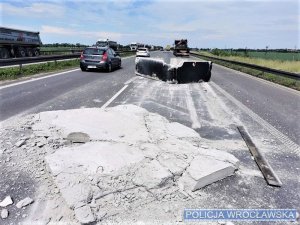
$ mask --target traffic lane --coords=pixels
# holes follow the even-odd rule
[[[274,84],[270,84],[255,78],[250,77],[214,64],[212,71],[212,76],[211,80],[221,87],[223,89],[254,112],[281,132],[286,135],[297,144],[300,144],[300,139],[299,141],[300,133],[299,115],[300,107],[300,94]]]
[[[116,81],[121,83],[124,82],[134,74],[134,57],[122,59],[122,67],[120,70],[116,70],[110,73],[99,71],[95,71],[83,72],[79,70],[68,73],[39,80],[34,80],[31,82],[26,83],[1,89],[0,110],[0,120],[2,121],[22,112],[33,108],[43,103],[69,92],[74,89],[79,89],[100,80],[99,87],[105,86],[101,85],[101,81],[111,81],[112,83]],[[106,83],[105,87],[109,87],[111,83]]]
[[[161,81],[139,77],[131,83],[129,87],[108,106],[112,107],[121,104],[132,104],[143,107],[149,111],[163,116],[173,122],[178,122],[194,129],[201,137],[201,141],[200,146],[229,152],[239,159],[241,163],[240,169],[235,175],[217,182],[202,189],[205,194],[218,193],[209,200],[209,202],[202,202],[202,208],[221,206],[228,206],[228,202],[232,203],[233,207],[240,208],[250,207],[255,208],[262,206],[267,207],[272,203],[272,208],[292,208],[296,206],[299,201],[297,176],[299,167],[298,165],[299,157],[287,151],[278,151],[284,148],[282,143],[266,142],[262,145],[258,144],[272,167],[280,178],[284,185],[281,188],[269,186],[261,174],[248,149],[242,138],[236,128],[237,124],[235,111],[239,111],[236,106],[227,103],[222,95],[215,92],[210,82],[206,83],[178,84],[170,84]],[[253,127],[254,122],[256,127],[253,135],[266,140],[270,140],[273,136],[268,132],[259,124],[254,121],[242,120],[243,124],[246,128]],[[199,202],[190,201],[189,204],[194,208]],[[196,123],[198,119],[201,128],[195,128]],[[241,119],[248,115],[239,115]],[[193,117],[193,110],[197,114]],[[220,102],[224,103],[223,107]]]

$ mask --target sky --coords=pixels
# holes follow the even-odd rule
[[[51,0],[45,1],[25,0],[0,0],[0,26],[33,31],[39,31],[42,43],[78,43],[92,45],[99,39],[110,39],[124,45],[134,42],[163,46],[172,45],[175,39],[188,39],[189,47],[208,48],[266,48],[267,45],[269,49],[283,48],[300,49],[300,4],[299,0],[147,0]]]

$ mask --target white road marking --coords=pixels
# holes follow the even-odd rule
[[[114,100],[129,86],[127,85],[126,85],[121,89],[111,98],[103,105],[102,104],[101,109],[104,109]]]
[[[215,83],[214,82],[210,82],[213,87],[214,87],[238,107],[248,115],[255,121],[262,126],[281,142],[288,148],[297,155],[300,156],[300,146],[296,143],[294,142],[288,137],[279,131],[275,128],[269,123],[263,119],[258,115],[251,110],[228,93]]]
[[[138,78],[137,76],[134,77],[125,82],[124,84],[127,85],[132,82]]]
[[[198,118],[196,109],[191,95],[189,85],[188,88],[186,90],[186,100],[187,106],[189,113],[192,124],[192,128],[194,129],[202,127],[201,126]]]
[[[0,87],[0,91],[1,90],[5,88],[11,87],[23,84],[35,81],[42,80],[48,78],[53,77],[64,74],[69,73],[80,70],[81,69],[73,69],[75,70],[71,70],[58,73],[42,77],[38,78],[34,78],[29,80],[23,81],[16,83],[11,84],[3,86]]]
[[[2,86],[0,86],[0,90],[4,89],[5,88],[11,87],[23,84],[36,81],[48,78],[53,77],[64,74],[80,70],[79,68],[77,69],[71,70],[58,73],[44,76],[42,77],[36,78],[32,78],[32,79],[19,82],[17,82],[15,83]],[[132,56],[130,56],[122,58],[123,60],[128,59],[136,56],[134,55]]]

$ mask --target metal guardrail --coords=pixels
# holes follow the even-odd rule
[[[220,61],[229,63],[246,67],[273,74],[290,78],[295,79],[300,79],[300,74],[295,73],[291,72],[284,71],[270,68],[247,63],[230,60],[221,59],[216,57],[213,57],[191,52],[190,54],[197,57],[202,57],[213,60],[218,60]]]
[[[14,58],[6,59],[0,59],[0,67],[9,66],[19,65],[21,66],[24,64],[37,63],[41,62],[54,61],[60,60],[69,59],[79,58],[81,53],[79,52],[75,52],[72,54],[66,54],[56,55],[52,55],[33,57]],[[66,51],[67,50],[56,50],[54,51],[48,51],[51,52],[70,52],[70,50]],[[117,53],[123,53],[132,52],[134,51],[117,51]]]
[[[73,53],[75,54],[57,55],[46,56],[30,57],[19,58],[5,59],[1,59],[0,62],[0,67],[5,66],[19,65],[26,64],[42,62],[53,61],[61,60],[66,59],[79,58],[80,54],[78,53]]]

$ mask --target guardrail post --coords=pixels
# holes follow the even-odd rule
[[[22,75],[22,64],[20,64],[19,67],[19,75]]]

